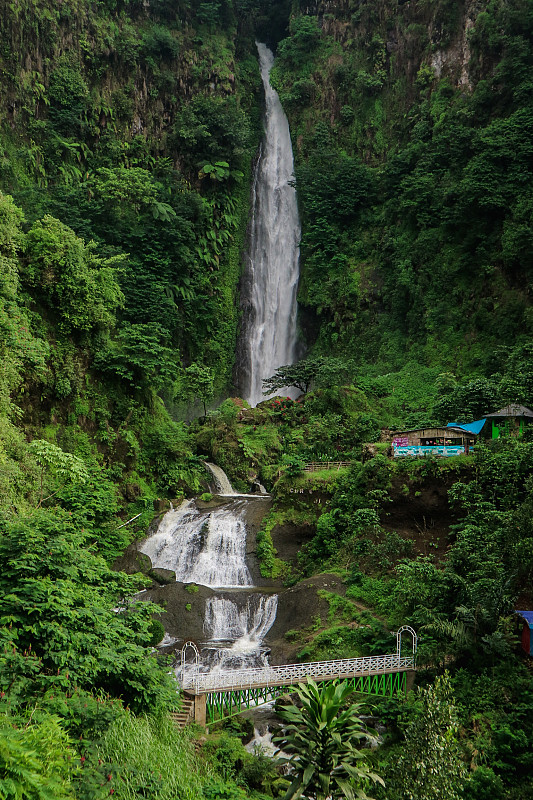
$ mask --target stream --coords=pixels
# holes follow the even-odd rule
[[[219,488],[230,489],[218,497],[226,501],[212,509],[199,508],[194,499],[185,501],[180,507],[166,513],[156,532],[142,543],[139,549],[151,559],[152,566],[175,571],[177,581],[188,585],[192,590],[196,584],[216,591],[205,600],[203,630],[204,638],[200,643],[200,671],[237,669],[266,665],[266,649],[262,642],[276,619],[278,594],[263,592],[254,585],[246,546],[247,535],[245,512],[247,503],[262,503],[270,498],[266,495],[239,495],[232,489],[227,478],[219,467],[212,471]],[[180,646],[187,637],[187,617],[184,611],[182,640],[176,640]],[[181,678],[181,665],[177,666],[177,677]]]
[[[185,584],[185,592],[196,592],[199,586],[213,590],[204,596],[202,640],[198,642],[201,672],[266,666],[267,650],[263,642],[276,619],[278,596],[254,585],[252,562],[256,556],[247,553],[247,504],[264,502],[267,494],[241,495],[235,492],[223,470],[215,464],[205,463],[215,482],[220,504],[210,508],[192,498],[163,516],[157,531],[138,548],[151,559],[152,567],[175,571],[176,583]],[[264,134],[253,178],[249,245],[241,290],[243,318],[237,351],[236,382],[243,397],[254,406],[263,399],[262,381],[273,374],[279,366],[293,363],[297,357],[297,293],[299,277],[299,253],[300,231],[296,192],[292,184],[294,168],[289,126],[277,94],[270,84],[269,75],[275,58],[266,45],[258,43],[259,62],[265,94]],[[181,600],[173,620],[175,630],[183,625],[181,637],[166,636],[161,644],[181,647],[189,637],[187,613],[192,604]],[[179,681],[182,671],[195,668],[191,663],[175,667]]]

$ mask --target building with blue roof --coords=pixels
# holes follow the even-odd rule
[[[392,453],[394,457],[434,455],[444,457],[471,453],[478,437],[493,439],[505,435],[521,436],[527,424],[533,424],[533,411],[521,405],[512,404],[469,423],[451,422],[442,427],[428,427],[395,432],[392,439]]]
[[[448,423],[446,427],[455,428],[459,428],[464,431],[478,436],[485,425],[486,421],[486,417],[483,418],[469,423],[462,423],[452,422]]]
[[[394,457],[403,457],[408,456],[415,457],[432,455],[442,457],[447,457],[468,454],[473,449],[476,439],[476,434],[468,430],[466,425],[451,425],[449,426],[420,428],[397,432],[393,434],[392,443],[392,453]]]
[[[521,641],[522,648],[526,654],[533,657],[533,611],[529,610],[516,610],[515,613],[522,618],[523,622]]]

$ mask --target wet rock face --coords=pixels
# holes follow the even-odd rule
[[[196,642],[204,641],[206,637],[205,622],[205,611],[207,602],[213,598],[217,598],[229,600],[240,608],[246,606],[250,594],[263,595],[265,590],[258,587],[250,587],[246,593],[236,590],[227,590],[213,589],[199,585],[175,582],[164,586],[150,588],[142,597],[159,605],[166,610],[164,614],[158,616],[164,625],[167,632],[180,641],[192,640]]]
[[[341,595],[345,594],[345,587],[340,576],[333,574],[322,574],[303,580],[294,586],[279,593],[277,615],[273,625],[265,639],[265,644],[271,648],[270,660],[271,664],[291,663],[295,661],[298,652],[302,647],[302,640],[295,644],[289,641],[285,636],[288,631],[304,629],[314,625],[327,623],[329,608],[328,602],[316,593],[321,590]]]
[[[270,651],[269,661],[272,665],[295,662],[298,651],[303,647],[300,636],[297,643],[288,640],[284,635],[289,631],[306,629],[318,624],[326,625],[329,609],[329,603],[317,594],[321,590],[343,595],[346,590],[339,575],[323,574],[302,581],[295,586],[284,590],[277,590],[278,600],[276,620],[262,641]],[[244,605],[249,601],[249,593],[264,594],[265,588],[254,587],[245,595],[237,590],[220,591],[192,584],[174,583],[148,590],[143,597],[163,607],[165,612],[157,617],[164,625],[166,632],[176,641],[171,649],[179,650],[185,641],[193,640],[200,648],[208,633],[205,628],[206,603],[213,598],[227,599],[236,604]]]
[[[176,582],[176,575],[174,571],[162,568],[155,567],[149,571],[148,576],[153,579],[156,583],[164,585]]]
[[[204,586],[174,582],[167,585],[148,590],[144,597],[164,608],[165,612],[157,617],[163,624],[167,633],[178,640],[176,646],[181,647],[184,641],[192,640],[196,643],[200,643],[205,639],[204,624],[206,600],[217,594],[214,590]]]
[[[298,555],[303,546],[312,539],[316,531],[314,525],[297,525],[289,523],[274,526],[271,533],[273,545],[277,552],[277,557],[294,567],[297,568],[298,564]]]
[[[263,519],[270,510],[272,505],[271,499],[266,499],[264,496],[258,495],[258,500],[253,499],[247,502],[243,516],[247,531],[246,548],[246,557],[249,570],[252,577],[252,581],[255,586],[266,586],[272,584],[272,580],[263,578],[260,572],[258,560],[256,555],[257,549],[257,535],[262,526]]]
[[[134,574],[140,572],[147,575],[152,568],[152,564],[150,558],[137,550],[136,543],[132,543],[125,551],[115,562],[113,566],[115,570],[124,572],[127,574]]]

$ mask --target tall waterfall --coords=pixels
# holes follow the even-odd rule
[[[296,300],[299,276],[299,254],[300,226],[295,189],[289,183],[293,178],[293,155],[288,123],[277,94],[270,84],[269,75],[274,59],[272,52],[264,44],[258,43],[259,61],[266,99],[265,122],[265,134],[255,172],[252,193],[252,214],[249,251],[244,275],[242,295],[243,317],[238,359],[238,384],[243,396],[253,407],[263,399],[262,380],[272,375],[279,366],[293,363],[296,358],[297,334],[297,305]]]

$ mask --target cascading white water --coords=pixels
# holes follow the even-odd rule
[[[279,366],[292,363],[296,360],[297,338],[297,292],[299,276],[299,256],[300,226],[295,188],[289,184],[293,179],[293,156],[288,122],[276,91],[270,86],[269,75],[274,59],[272,52],[264,44],[258,43],[259,60],[266,101],[265,118],[265,138],[262,144],[253,182],[250,242],[242,289],[243,320],[239,346],[238,381],[243,397],[253,406],[265,398],[262,393],[262,381],[272,375]]]
[[[245,511],[247,502],[261,502],[264,496],[241,496],[234,492],[225,473],[217,465],[207,465],[231,499],[226,503],[213,509],[199,509],[193,500],[185,501],[180,507],[165,514],[156,533],[147,539],[139,549],[150,557],[153,566],[175,571],[177,582],[194,583],[217,589],[241,589],[230,598],[218,596],[207,598],[204,621],[204,631],[206,638],[201,651],[201,671],[224,670],[266,666],[266,651],[261,642],[275,621],[278,596],[261,594],[253,590],[253,580],[246,561],[246,536]],[[179,680],[182,676],[181,665],[176,671]],[[195,667],[186,664],[185,671]]]
[[[220,506],[208,512],[199,510],[189,501],[178,509],[167,513],[161,523],[157,533],[144,542],[140,550],[150,557],[153,566],[175,571],[177,581],[204,585],[218,588],[252,586],[252,580],[246,561],[246,528],[242,517],[243,505],[242,501],[234,503],[230,506]]]
[[[262,640],[275,621],[277,606],[277,595],[252,595],[247,598],[246,605],[241,607],[235,602],[226,598],[211,598],[207,601],[204,625],[204,631],[210,640],[233,640],[238,641],[244,639],[250,642],[257,642]]]
[[[250,595],[247,599],[246,605],[239,608],[239,604],[226,598],[211,598],[207,601],[204,629],[212,648],[207,648],[208,654],[209,670],[224,671],[249,667],[260,667],[267,666],[266,653],[261,647],[261,643],[275,621],[277,609],[277,595]]]
[[[213,476],[215,481],[216,487],[219,493],[224,496],[233,496],[237,494],[233,488],[225,472],[217,465],[208,462],[204,462],[206,466]]]

